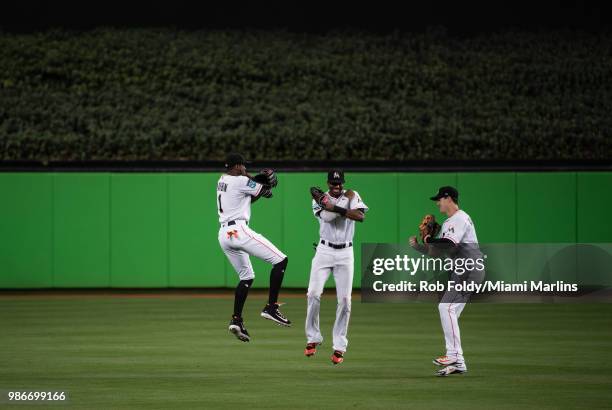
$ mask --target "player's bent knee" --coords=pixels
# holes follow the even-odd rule
[[[307,298],[310,299],[315,299],[320,300],[320,298],[323,292],[321,291],[310,291],[310,289],[307,293]]]
[[[285,270],[288,264],[288,257],[285,257],[285,258],[276,264],[275,263],[274,268],[276,268],[280,269]]]
[[[248,270],[244,270],[239,272],[239,277],[241,281],[245,281],[252,280],[256,277],[255,276],[254,272]]]
[[[245,287],[247,288],[251,287],[252,283],[253,283],[254,279],[243,279],[239,281],[238,287]]]

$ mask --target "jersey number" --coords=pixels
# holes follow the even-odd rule
[[[218,195],[218,199],[219,209],[220,213],[223,213],[223,211],[221,203],[221,194]]]

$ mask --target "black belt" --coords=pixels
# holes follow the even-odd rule
[[[226,223],[224,224],[228,226],[236,225],[236,221],[235,220],[231,220],[233,221],[230,221]],[[246,222],[244,223],[248,225],[248,221],[244,221]]]
[[[328,242],[324,241],[326,240],[321,240],[320,243],[324,245],[326,245],[335,249],[343,249],[347,247],[352,247],[352,242],[349,242],[348,245],[344,243],[345,244],[335,244]]]

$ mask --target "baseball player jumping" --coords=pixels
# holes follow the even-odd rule
[[[250,229],[248,225],[251,213],[250,205],[262,197],[270,198],[272,194],[272,188],[277,185],[277,179],[273,171],[269,169],[263,169],[257,176],[253,177],[246,173],[245,160],[240,154],[228,154],[225,164],[226,173],[221,176],[217,185],[217,203],[220,226],[218,239],[222,249],[239,276],[240,280],[236,288],[235,294],[234,311],[228,329],[240,340],[246,342],[250,341],[250,336],[243,323],[242,312],[248,293],[255,276],[249,255],[257,257],[271,264],[269,299],[261,314],[263,318],[271,320],[282,326],[290,326],[291,322],[279,311],[278,297],[288,260],[287,256],[263,236]]]
[[[414,236],[409,238],[410,245],[423,253],[443,253],[453,258],[470,258],[474,260],[483,257],[478,245],[478,241],[474,225],[469,215],[465,211],[459,209],[458,202],[459,193],[455,188],[447,186],[440,188],[437,194],[429,199],[435,201],[441,213],[447,214],[447,218],[441,228],[435,222],[433,216],[427,215],[421,224],[420,228],[423,241],[426,245],[420,245]],[[446,354],[432,360],[434,364],[443,368],[435,373],[439,376],[467,373],[467,369],[462,348],[458,320],[472,292],[446,291],[443,296],[438,306],[445,339]],[[470,281],[480,283],[484,278],[484,270],[476,269],[459,274],[450,271],[450,280],[458,283]],[[438,237],[437,231],[441,231]]]
[[[355,228],[355,221],[363,222],[365,213],[368,209],[357,192],[343,189],[343,185],[345,181],[343,171],[336,170],[328,173],[328,184],[329,190],[327,194],[318,188],[311,188],[313,213],[320,223],[320,237],[312,263],[309,285],[307,295],[307,314],[305,326],[307,343],[304,353],[307,357],[313,356],[323,340],[319,326],[320,298],[323,292],[325,282],[332,271],[335,280],[337,297],[336,319],[333,329],[333,352],[331,359],[334,364],[339,364],[343,362],[348,342],[347,336],[351,307],[351,297],[354,268],[353,239]]]

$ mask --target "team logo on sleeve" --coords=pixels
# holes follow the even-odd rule
[[[255,188],[256,186],[256,182],[254,180],[248,179],[247,184],[247,186],[251,188]]]

